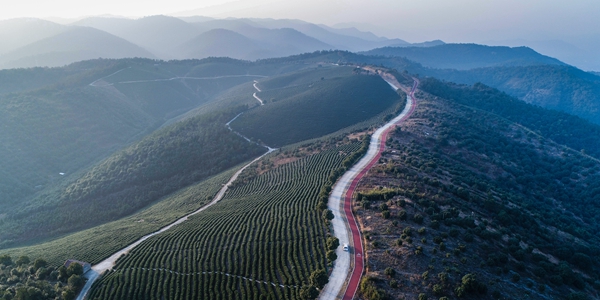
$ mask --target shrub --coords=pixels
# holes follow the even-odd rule
[[[422,215],[420,214],[415,214],[413,218],[414,222],[418,224],[422,224],[424,219]]]
[[[438,296],[444,295],[443,294],[443,286],[439,284],[435,284],[433,287],[433,293]]]
[[[382,217],[385,219],[389,219],[391,215],[390,211],[388,210],[386,210],[382,212]]]
[[[328,250],[326,254],[327,260],[331,262],[335,261],[337,258],[337,254],[332,250]]]
[[[407,220],[407,216],[408,218],[406,211],[402,210],[398,213],[398,218],[401,220]]]

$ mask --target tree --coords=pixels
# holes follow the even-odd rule
[[[319,289],[323,288],[328,282],[328,276],[324,269],[319,269],[312,272],[309,278],[309,283]]]
[[[462,297],[471,294],[483,294],[487,292],[487,287],[484,283],[479,282],[475,274],[468,274],[463,276],[461,281],[461,285],[456,289],[456,293],[458,297]]]
[[[335,250],[340,245],[339,240],[337,237],[329,237],[326,242],[327,244],[327,248],[330,250]]]
[[[382,212],[382,217],[385,219],[389,219],[391,215],[390,211],[388,210],[386,210]]]
[[[443,295],[443,286],[440,284],[435,284],[433,287],[433,293],[438,296],[439,296]]]
[[[20,256],[16,262],[17,265],[19,266],[24,265],[28,265],[30,262],[30,258],[27,256]]]
[[[71,277],[73,275],[82,275],[83,273],[83,267],[81,264],[77,263],[71,263],[67,269],[67,276]]]
[[[35,270],[38,270],[39,268],[46,267],[48,262],[43,259],[36,259],[34,263],[34,266]],[[83,269],[82,270],[83,272]]]
[[[337,254],[332,250],[328,250],[326,254],[326,256],[328,260],[328,261],[332,262],[336,260],[337,258]]]
[[[68,282],[69,287],[75,291],[79,291],[79,289],[83,287],[84,283],[84,282],[83,278],[79,275],[74,274],[69,277]]]
[[[8,255],[0,255],[0,264],[6,265],[7,266],[12,265],[12,258]]]
[[[330,210],[328,209],[323,212],[323,218],[327,220],[332,220],[334,217],[333,212]]]
[[[401,210],[398,214],[398,218],[401,220],[407,220],[407,214],[405,210]]]
[[[25,286],[17,288],[15,298],[13,299],[20,300],[39,299],[43,299],[43,295],[41,290],[37,288],[33,287],[28,287]]]
[[[303,299],[310,300],[315,299],[318,297],[319,293],[315,287],[316,286],[310,285],[304,285],[300,290],[300,297]]]
[[[413,219],[415,222],[416,223],[421,224],[423,223],[423,219],[424,219],[422,215],[420,214],[415,214],[413,218]]]
[[[64,265],[62,266],[61,266],[57,269],[58,275],[57,277],[59,281],[66,282],[68,279],[68,274],[67,269]]]
[[[384,270],[384,274],[390,277],[393,277],[396,273],[396,272],[393,268],[389,267]]]
[[[74,300],[76,297],[76,295],[74,291],[70,289],[68,289],[62,292],[62,298],[65,300]]]

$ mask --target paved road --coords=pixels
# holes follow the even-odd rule
[[[264,105],[264,101],[257,96],[256,91],[254,94],[253,92],[253,97],[257,100],[259,101],[261,106]],[[259,92],[261,92],[261,89],[257,87],[257,85],[258,81],[254,80],[254,84],[253,85],[255,89]]]
[[[345,252],[340,246],[336,251],[337,257],[329,282],[324,288],[320,295],[320,299],[350,299],[354,298],[364,270],[364,254],[359,227],[352,212],[352,196],[359,181],[379,159],[384,149],[388,134],[396,125],[410,116],[415,109],[414,93],[419,81],[415,81],[411,91],[408,91],[407,103],[405,108],[401,114],[377,130],[372,136],[367,154],[340,178],[333,188],[329,199],[328,206],[334,213],[334,218],[332,222],[334,234],[340,241],[341,245],[346,244],[350,245],[350,252]],[[400,88],[399,84],[395,81],[387,80],[385,76],[381,76],[396,90]],[[347,287],[344,292],[343,288],[347,281]],[[353,268],[351,271],[351,262],[353,262]]]

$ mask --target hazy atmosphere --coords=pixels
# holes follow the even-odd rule
[[[74,1],[5,1],[0,12],[0,300],[160,300],[164,299],[321,300],[448,300],[477,299],[600,300],[600,5],[597,1],[511,0],[342,0]]]
[[[197,1],[178,0],[170,1],[79,1],[63,0],[51,1],[25,0],[5,5],[0,13],[0,19],[27,17],[45,18],[55,21],[69,22],[85,16],[110,15],[135,18],[160,14],[178,16],[205,16],[217,18],[255,18],[300,19],[309,22],[337,27],[353,27],[390,38],[399,38],[411,42],[420,42],[437,39],[453,43],[476,43],[515,46],[526,45],[546,55],[553,56],[586,70],[600,70],[600,60],[595,53],[600,46],[600,2],[592,0],[564,1],[556,0],[534,0],[528,1],[506,0],[493,0],[489,1],[469,0],[446,1],[442,0],[409,1],[405,0],[379,0],[373,1],[351,0],[346,1],[336,0],[327,1],[309,0],[251,0],[237,1],[219,0]]]

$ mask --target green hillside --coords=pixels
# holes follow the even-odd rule
[[[4,211],[8,205],[19,204],[46,189],[51,189],[69,180],[74,180],[79,172],[113,152],[148,134],[166,122],[190,110],[207,103],[228,89],[266,75],[277,74],[305,67],[304,65],[258,64],[228,59],[210,59],[166,62],[144,59],[128,59],[124,60],[97,60],[80,62],[61,68],[38,68],[0,71],[0,126],[5,129],[0,132],[0,156],[4,158],[0,163],[0,211]]]
[[[401,125],[388,141],[386,151],[379,164],[361,182],[355,208],[365,231],[369,271],[362,287],[363,298],[374,299],[376,294],[388,294],[390,298],[418,297],[483,299],[589,299],[598,294],[600,239],[597,234],[600,224],[597,213],[600,208],[597,187],[600,182],[600,164],[598,160],[558,144],[528,125],[502,117],[497,111],[510,111],[545,124],[551,123],[539,108],[524,104],[518,111],[500,101],[490,101],[491,89],[476,87],[462,87],[470,97],[460,97],[455,93],[438,91],[435,95],[419,93],[418,106],[411,119]],[[563,125],[560,130],[572,133],[572,139],[588,137],[578,135],[574,125]],[[449,84],[448,91],[457,89]]]
[[[444,44],[431,47],[387,47],[370,50],[362,53],[368,55],[373,55],[403,57],[421,64],[426,67],[441,69],[455,69],[462,70],[485,67],[496,66],[511,66],[544,65],[548,64],[557,65],[565,65],[558,60],[538,53],[531,48],[521,47],[490,46],[474,44]]]
[[[529,103],[543,107],[562,111],[579,116],[595,123],[600,123],[600,106],[599,77],[594,74],[582,71],[573,67],[557,64],[542,65],[530,64],[511,66],[484,67],[467,70],[436,69],[427,67],[402,57],[361,55],[342,51],[321,51],[285,58],[287,60],[359,64],[381,65],[398,70],[405,70],[412,74],[416,74],[422,77],[432,77],[452,82],[467,84],[472,84],[480,82],[500,90]]]
[[[321,136],[331,133],[343,128],[369,119],[381,113],[399,103],[400,97],[381,78],[374,76],[353,75],[352,68],[345,67],[313,72],[303,72],[258,82],[258,87],[266,87],[258,95],[267,104],[255,108],[242,115],[231,124],[232,128],[242,134],[260,141],[272,147],[278,147]]]
[[[88,27],[84,27],[72,26],[57,34],[34,42],[4,54],[0,58],[0,67],[5,68],[22,68],[44,66],[50,67],[63,66],[74,62],[91,59],[106,58],[118,58],[137,57],[156,58],[151,53],[141,47],[130,42],[100,30]]]
[[[526,102],[548,108],[562,111],[582,117],[600,125],[600,77],[594,75],[569,66],[562,66],[546,65],[544,66],[531,66],[484,68],[466,71],[439,70],[428,72],[429,75],[442,79],[458,83],[471,84],[480,82],[501,90]]]
[[[600,127],[581,118],[562,112],[541,108],[524,102],[499,91],[481,84],[476,84],[471,87],[441,82],[434,79],[422,80],[421,89],[437,96],[453,100],[461,104],[481,109],[495,114],[522,125],[547,138],[576,150],[600,159]]]
[[[178,124],[162,129],[103,161],[64,188],[37,196],[24,208],[6,210],[8,216],[4,219],[3,230],[0,239],[4,245],[33,239],[46,238],[90,227],[128,215],[173,192],[236,165],[265,151],[264,148],[248,143],[227,129],[224,124],[245,108],[242,107],[223,112],[200,116]]]
[[[309,284],[309,277],[317,270],[327,270],[326,245],[326,228],[321,212],[316,208],[321,187],[326,184],[331,171],[341,166],[345,157],[360,147],[360,143],[355,142],[344,145],[334,139],[293,149],[287,149],[271,156],[258,166],[246,169],[235,186],[222,200],[199,215],[163,234],[152,237],[117,262],[117,266],[97,283],[90,295],[90,299],[151,299],[171,298],[190,299],[194,298],[211,299],[225,298],[240,299],[257,299],[263,297],[276,297],[280,299],[299,299],[301,288]]]

